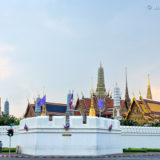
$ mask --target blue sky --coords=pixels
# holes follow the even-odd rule
[[[112,0],[43,0],[4,0],[0,0],[0,95],[2,98],[2,110],[5,99],[8,98],[10,105],[10,113],[20,117],[23,115],[27,106],[27,97],[33,104],[33,97],[37,97],[38,94],[42,94],[44,86],[47,97],[47,101],[63,103],[66,103],[66,97],[69,89],[74,90],[76,100],[78,94],[81,98],[81,91],[86,97],[90,97],[91,80],[93,77],[94,89],[96,89],[97,77],[97,71],[101,60],[104,69],[106,89],[112,91],[116,81],[121,89],[122,95],[124,98],[125,84],[125,67],[128,67],[128,79],[129,91],[131,98],[133,89],[137,98],[141,89],[142,96],[146,97],[147,83],[147,75],[149,72],[151,79],[152,91],[154,99],[160,99],[160,29],[160,3],[156,0]],[[148,9],[149,4],[152,8]]]

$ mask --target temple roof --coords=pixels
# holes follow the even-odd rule
[[[144,100],[152,112],[159,112],[160,114],[160,102],[158,101],[156,101],[148,99],[144,99]]]
[[[64,115],[66,112],[67,108],[67,104],[62,104],[56,103],[46,102],[46,111],[47,115]],[[24,117],[27,117],[27,115],[29,111],[30,110],[33,114],[34,116],[35,112],[35,104],[29,104],[27,107]]]
[[[140,110],[144,115],[145,118],[148,118],[149,121],[152,121],[154,118],[159,119],[160,119],[160,102],[158,101],[153,100],[149,99],[143,99],[141,95],[139,99],[140,100],[136,100],[136,98],[134,97],[127,113],[126,114],[126,120],[128,116],[132,110],[132,107],[134,103],[136,103]]]
[[[104,108],[101,113],[107,115],[112,115],[113,113],[113,99],[107,96],[105,96],[103,100],[104,104]],[[75,109],[77,109],[78,105],[80,105],[82,109],[83,109],[85,113],[88,113],[91,105],[91,99],[89,98],[84,98],[79,100],[79,104],[75,106]],[[99,112],[99,107],[97,105],[99,98],[98,96],[94,96],[94,107],[97,115]],[[122,105],[124,101],[122,100],[121,99],[120,105]]]

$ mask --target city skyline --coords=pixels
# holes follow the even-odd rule
[[[150,73],[151,87],[153,99],[160,100],[160,76],[159,71],[160,65],[159,61],[160,57],[160,49],[159,45],[160,41],[160,24],[159,20],[160,16],[160,10],[154,8],[154,6],[160,6],[157,2],[144,0],[140,1],[136,0],[134,2],[124,1],[100,1],[96,0],[80,1],[68,1],[46,0],[47,1],[37,0],[33,1],[29,0],[23,2],[19,0],[11,1],[4,1],[0,0],[0,75],[0,97],[2,97],[2,105],[7,98],[10,103],[10,113],[18,117],[22,117],[27,107],[27,98],[33,104],[33,97],[37,97],[38,93],[42,96],[44,87],[48,102],[67,103],[67,94],[69,90],[74,90],[74,98],[77,99],[77,93],[81,98],[81,91],[85,97],[90,97],[91,79],[93,79],[94,91],[96,90],[98,69],[101,61],[104,70],[106,90],[113,91],[116,81],[122,92],[122,97],[124,100],[125,86],[125,67],[127,67],[128,73],[128,84],[129,94],[132,99],[133,89],[137,99],[139,96],[139,88],[144,99],[147,93],[148,75]]]

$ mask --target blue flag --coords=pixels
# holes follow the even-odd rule
[[[101,108],[102,110],[104,108],[104,104],[102,99],[100,98],[97,104],[97,106]]]
[[[46,104],[46,94],[38,103],[39,108],[40,107]]]

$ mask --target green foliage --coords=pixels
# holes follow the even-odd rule
[[[11,124],[9,123],[14,123],[14,125],[19,125],[20,119],[18,119],[13,116],[0,116],[0,126],[6,126]]]
[[[4,147],[3,149],[2,147],[2,152],[9,152],[9,148]],[[12,148],[11,147],[10,152],[16,152],[16,148]]]
[[[151,126],[156,127],[160,127],[160,120],[159,122],[153,123],[152,122]]]
[[[132,152],[160,152],[160,149],[144,148],[130,148],[126,149],[123,149],[124,154],[125,153]]]
[[[129,119],[125,120],[121,120],[120,123],[122,126],[142,126],[142,125],[135,121],[131,120],[127,120]]]

